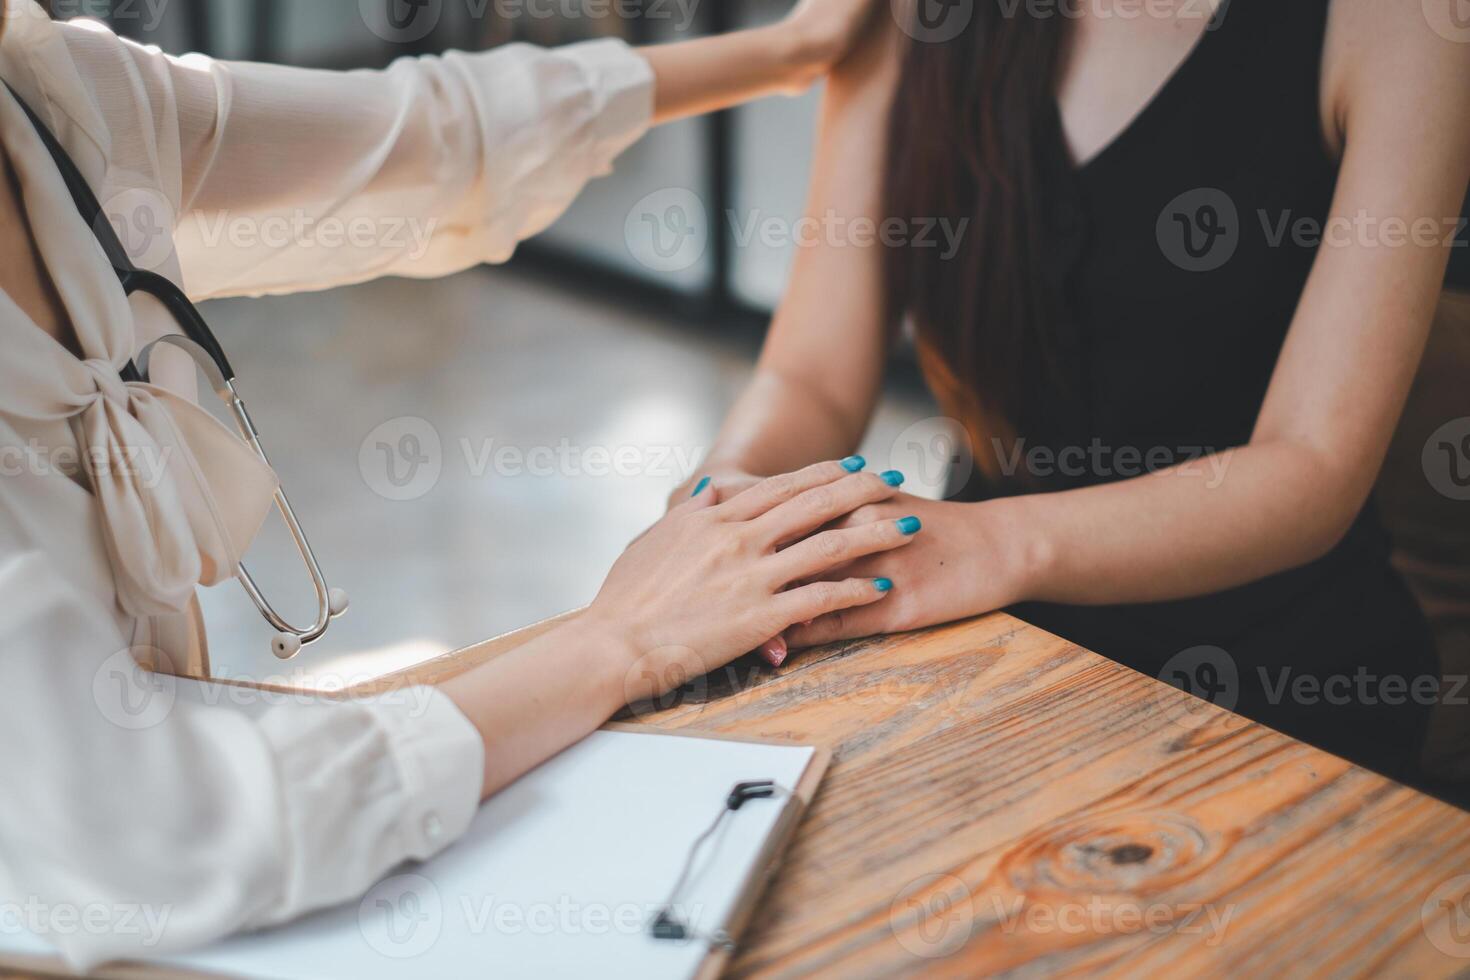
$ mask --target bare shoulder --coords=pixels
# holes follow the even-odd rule
[[[1470,21],[1464,0],[1331,0],[1325,53],[1323,94],[1324,108],[1333,139],[1344,144],[1356,124],[1376,127],[1379,120],[1395,117],[1416,117],[1425,125],[1455,129],[1470,125]]]

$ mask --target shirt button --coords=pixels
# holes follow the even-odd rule
[[[422,822],[422,829],[427,840],[432,843],[439,841],[443,835],[443,824],[437,813],[431,812],[425,816]]]

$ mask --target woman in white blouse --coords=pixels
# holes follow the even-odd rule
[[[835,564],[909,541],[891,522],[800,540],[818,527],[896,492],[853,462],[820,464],[716,505],[713,492],[693,497],[631,547],[586,615],[441,687],[373,701],[284,703],[258,715],[179,701],[148,725],[126,724],[127,705],[147,697],[140,672],[107,670],[119,655],[180,663],[204,643],[193,590],[230,579],[267,509],[276,478],[197,407],[193,363],[162,348],[148,384],[124,384],[119,369],[173,322],[146,298],[127,299],[17,100],[0,90],[0,142],[7,176],[0,190],[0,447],[11,462],[0,479],[0,900],[60,908],[135,906],[169,909],[166,930],[145,950],[138,932],[76,929],[44,932],[75,966],[183,948],[359,895],[395,863],[436,853],[464,830],[480,800],[601,724],[626,701],[656,694],[671,681],[718,667],[798,621],[882,599],[890,583],[865,581],[786,588]],[[582,187],[652,123],[807,84],[836,62],[868,15],[868,0],[808,0],[781,26],[637,51],[609,39],[551,51],[516,45],[485,53],[402,60],[383,72],[335,73],[164,56],[91,25],[54,23],[29,0],[5,0],[0,75],[60,139],[104,204],[148,194],[174,213],[173,251],[148,263],[198,298],[315,289],[386,275],[435,276],[509,256],[517,241],[546,227]],[[390,214],[436,228],[426,250],[233,240],[210,232],[221,218],[351,220]],[[34,465],[35,461],[106,459],[141,449],[167,461],[162,480],[116,468]]]

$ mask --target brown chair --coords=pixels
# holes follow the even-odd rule
[[[1462,804],[1470,805],[1470,292],[1445,291],[1441,299],[1426,354],[1377,486],[1376,499],[1396,544],[1394,561],[1428,616],[1435,636],[1444,678],[1422,761],[1423,774],[1435,787]]]

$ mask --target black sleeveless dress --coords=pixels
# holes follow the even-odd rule
[[[1107,482],[1247,443],[1320,241],[1311,232],[1327,218],[1338,171],[1323,143],[1319,98],[1327,0],[1231,0],[1167,84],[1114,142],[1080,167],[1060,159],[1049,226],[1055,259],[1050,272],[1068,312],[1063,320],[1077,376],[1051,394],[1071,401],[1082,424],[1063,436],[1017,433],[1037,455],[1016,457],[1013,445],[976,446],[977,467],[955,496],[970,500]],[[1426,621],[1389,562],[1390,542],[1370,505],[1331,554],[1309,565],[1222,593],[1182,601],[1097,608],[1028,603],[1012,611],[1020,617],[1152,676],[1159,677],[1310,743],[1391,775],[1402,774],[1418,753],[1439,672]],[[1009,458],[1010,476],[989,459],[987,452]],[[1058,115],[1055,149],[1065,152]]]

